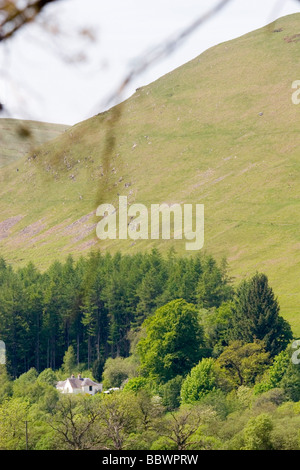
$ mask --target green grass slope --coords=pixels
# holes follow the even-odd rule
[[[36,147],[46,142],[55,138],[65,131],[70,126],[32,121],[17,120],[6,118],[2,118],[0,121],[0,167],[3,167],[25,155]]]
[[[298,64],[300,53],[300,13],[282,18],[273,24],[237,39],[217,46],[151,84],[138,90],[130,99],[115,108],[76,125],[36,152],[0,171],[0,253],[13,263],[23,264],[31,259],[44,268],[54,259],[63,257],[70,253],[79,255],[93,248],[131,253],[140,249],[150,249],[155,246],[165,251],[173,245],[178,252],[185,252],[184,241],[98,241],[95,232],[95,209],[101,201],[116,204],[118,194],[128,196],[130,202],[151,203],[205,203],[205,250],[219,258],[226,256],[230,265],[230,273],[237,281],[258,271],[266,272],[279,299],[283,315],[290,321],[296,334],[300,334],[300,293],[299,289],[300,263],[299,217],[300,209],[300,107],[292,103],[292,82],[300,78]]]

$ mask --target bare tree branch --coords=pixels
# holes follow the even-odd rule
[[[47,4],[52,3],[59,1],[60,0],[38,0],[32,1],[28,0],[27,5],[22,8],[18,8],[16,2],[11,0],[0,0],[0,42],[6,40],[12,36],[22,27],[26,24],[33,21],[42,10]]]

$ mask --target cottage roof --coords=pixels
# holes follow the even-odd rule
[[[69,378],[64,381],[59,381],[56,386],[58,388],[64,388],[68,380],[72,389],[81,389],[82,387],[89,386],[93,386],[97,388],[101,388],[101,384],[99,384],[95,382],[88,378]]]
[[[61,388],[65,385],[66,381],[65,379],[65,381],[61,381],[57,382],[56,386],[57,388]]]
[[[74,378],[68,378],[70,379],[66,379],[68,380],[70,384],[73,389],[78,389],[82,388],[83,384],[83,380],[82,379]]]
[[[86,386],[96,386],[94,387],[100,386],[100,384],[95,382],[88,378],[84,378],[86,379],[83,379],[83,384],[81,385]]]

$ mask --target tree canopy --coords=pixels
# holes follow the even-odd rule
[[[145,337],[141,339],[137,347],[143,373],[160,381],[166,382],[179,375],[185,375],[200,359],[202,355],[201,347],[204,343],[203,330],[199,323],[197,308],[192,304],[188,303],[183,299],[177,299],[160,308],[150,317],[144,322],[143,327],[145,331]]]
[[[258,273],[251,278],[241,283],[236,292],[235,303],[233,310],[231,335],[232,339],[241,340],[245,342],[251,343],[256,340],[262,340],[265,344],[266,350],[273,356],[277,355],[280,351],[285,349],[293,337],[290,326],[279,314],[280,310],[278,302],[271,287],[269,286],[267,275]]]

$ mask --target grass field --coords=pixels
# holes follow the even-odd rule
[[[41,122],[17,120],[6,118],[2,118],[0,121],[0,167],[5,166],[25,155],[36,147],[56,137],[66,130],[69,126]]]
[[[299,215],[300,211],[300,107],[292,103],[292,82],[300,78],[299,68],[300,44],[293,36],[299,33],[300,13],[279,19],[276,23],[232,41],[217,46],[151,84],[140,89],[127,101],[113,109],[74,126],[50,142],[0,171],[0,250],[8,261],[21,266],[31,260],[44,269],[54,259],[61,259],[71,253],[78,257],[93,248],[130,253],[155,246],[166,252],[172,244],[178,252],[193,256],[184,250],[185,241],[114,241],[100,242],[95,235],[95,208],[102,202],[117,204],[118,194],[128,196],[130,202],[151,203],[203,203],[205,207],[205,250],[219,258],[226,256],[235,282],[258,271],[266,273],[279,299],[282,313],[291,323],[296,335],[300,335],[300,293],[299,289],[300,263]]]

